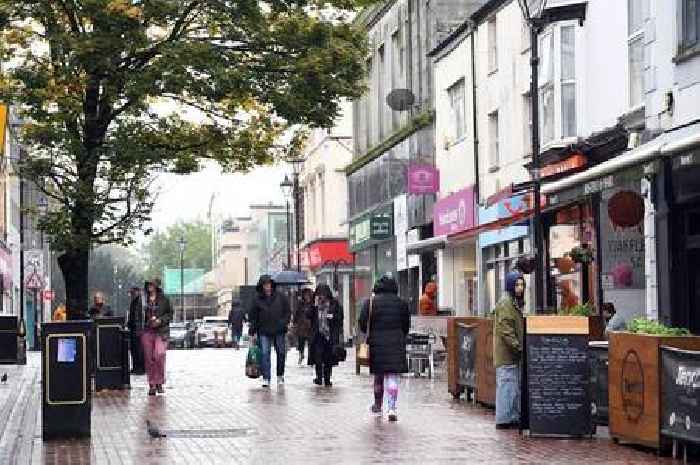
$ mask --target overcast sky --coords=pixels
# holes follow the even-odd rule
[[[283,199],[279,185],[288,169],[283,166],[260,167],[246,174],[222,174],[218,166],[210,165],[198,173],[186,175],[161,174],[158,178],[157,185],[159,194],[154,208],[152,226],[155,230],[162,230],[175,222],[199,219],[206,221],[210,199],[213,193],[218,192],[218,205],[223,205],[226,212],[235,217],[246,215],[250,204],[274,202],[281,203]]]

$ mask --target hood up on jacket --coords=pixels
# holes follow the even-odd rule
[[[256,290],[259,295],[263,295],[264,293],[263,288],[263,284],[269,281],[272,285],[272,291],[274,295],[277,286],[275,281],[271,276],[267,274],[262,274],[264,275],[261,275],[256,286]]]
[[[523,280],[523,285],[525,285],[523,276],[521,272],[517,270],[513,270],[506,274],[505,279],[505,289],[511,297],[518,305],[518,306],[522,307],[524,303],[524,293],[522,297],[517,297],[515,293],[515,288],[518,280]]]
[[[398,295],[398,286],[396,280],[389,276],[385,275],[378,279],[375,284],[372,291],[376,294],[380,294],[385,293]]]

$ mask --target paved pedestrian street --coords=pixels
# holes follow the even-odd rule
[[[3,416],[9,420],[0,427],[0,464],[189,464],[453,464],[487,463],[491,465],[516,463],[595,464],[628,464],[675,463],[667,458],[659,458],[653,453],[616,445],[604,438],[572,440],[522,438],[516,431],[495,431],[493,411],[450,398],[444,379],[403,377],[399,399],[399,421],[395,425],[369,414],[372,391],[366,367],[360,376],[354,375],[354,363],[345,363],[337,370],[332,389],[312,385],[312,367],[296,367],[296,352],[290,352],[286,385],[263,390],[259,382],[245,378],[243,371],[245,352],[226,349],[168,351],[168,380],[166,396],[147,397],[144,377],[134,378],[132,391],[101,392],[93,397],[92,439],[41,442],[38,354],[32,354],[26,367],[8,367],[9,383],[0,387],[0,400]],[[146,428],[147,417],[167,436],[161,439],[149,439]]]

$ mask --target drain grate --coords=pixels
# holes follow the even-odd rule
[[[254,428],[233,428],[231,429],[188,429],[160,430],[168,438],[236,438],[252,436],[258,433]]]

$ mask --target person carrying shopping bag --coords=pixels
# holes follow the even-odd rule
[[[388,413],[388,421],[397,421],[397,405],[400,374],[408,371],[406,352],[406,337],[410,328],[410,316],[407,303],[398,296],[398,286],[395,280],[387,275],[377,281],[373,289],[373,297],[364,302],[359,321],[359,326],[363,333],[367,333],[369,349],[369,361],[370,373],[374,375],[374,402],[371,408],[372,413],[381,414],[385,390],[387,395]]]

